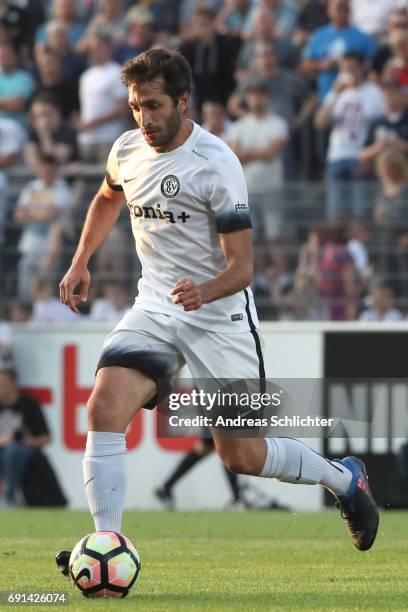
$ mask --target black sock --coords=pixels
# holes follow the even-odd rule
[[[230,486],[233,494],[233,499],[236,500],[240,500],[240,492],[238,484],[238,475],[228,470],[228,468],[224,465],[225,472]]]
[[[182,477],[195,465],[203,459],[207,455],[198,454],[193,450],[184,456],[170,477],[166,481],[163,488],[169,492],[176,482]]]

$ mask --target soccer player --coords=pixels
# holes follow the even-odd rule
[[[126,491],[126,427],[139,409],[153,407],[163,392],[162,381],[171,379],[186,361],[195,379],[264,379],[265,375],[257,317],[250,288],[252,269],[251,226],[244,175],[238,159],[225,143],[186,118],[191,89],[191,69],[181,54],[154,48],[127,62],[122,71],[123,82],[128,86],[129,101],[138,129],[126,132],[114,143],[108,159],[106,177],[90,206],[73,263],[60,284],[60,299],[76,312],[79,303],[86,300],[90,283],[88,261],[114,225],[126,199],[142,269],[139,292],[134,306],[106,339],[98,365],[95,384],[88,405],[88,434],[83,468],[85,489],[96,530],[120,531]],[[364,463],[353,457],[330,462],[295,439],[227,437],[213,431],[217,453],[231,471],[298,484],[322,484],[335,495],[356,547],[364,551],[373,545],[378,526],[378,513],[369,489]]]

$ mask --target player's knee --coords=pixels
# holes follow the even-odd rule
[[[90,398],[87,405],[88,421],[88,427],[90,431],[114,431],[116,427],[119,415],[112,404],[101,394],[93,394]]]
[[[228,470],[236,474],[248,474],[248,468],[246,456],[242,452],[234,450],[236,451],[225,451],[220,454],[221,458]]]

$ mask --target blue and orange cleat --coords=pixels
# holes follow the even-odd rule
[[[343,496],[337,496],[337,506],[341,511],[341,516],[347,521],[348,527],[353,543],[358,550],[365,551],[371,548],[376,538],[379,522],[379,513],[375,502],[370,491],[365,465],[361,460],[355,457],[346,457],[339,462],[352,472],[352,480],[347,494]]]

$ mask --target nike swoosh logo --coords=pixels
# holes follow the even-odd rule
[[[93,480],[96,478],[94,477],[93,477],[87,481],[84,486],[84,488]]]
[[[129,179],[124,178],[124,182],[127,183],[136,179],[138,177],[134,177],[130,178],[127,178]]]
[[[302,456],[300,453],[300,463],[299,474],[296,478],[297,481],[300,480],[302,471]]]

